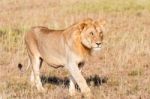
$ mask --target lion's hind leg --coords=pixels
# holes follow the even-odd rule
[[[30,79],[33,84],[34,82],[36,86],[38,90],[38,91],[43,92],[44,90],[43,85],[42,87],[42,83],[40,77],[40,71],[41,63],[42,59],[41,61],[40,57],[36,57],[35,56],[31,57],[32,67],[31,78]]]
[[[31,70],[32,68],[31,77],[30,79],[33,86],[34,85],[37,87],[38,91],[43,92],[44,90],[44,89],[41,82],[40,75],[40,68],[42,64],[41,63],[42,61],[40,53],[37,46],[37,43],[34,38],[31,37],[35,34],[31,32],[30,34],[29,32],[25,40],[26,42],[26,43],[28,54],[32,65],[31,68],[32,66]]]

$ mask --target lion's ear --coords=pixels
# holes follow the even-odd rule
[[[95,21],[96,26],[100,27],[101,30],[105,31],[105,27],[104,29],[106,22],[105,20],[97,20],[99,21]]]
[[[83,31],[84,28],[88,26],[87,25],[86,23],[81,23],[79,26],[79,30],[82,31]]]
[[[101,20],[100,23],[103,28],[106,24],[106,20]]]
[[[82,20],[79,24],[79,30],[81,31],[89,25],[87,24],[91,24],[93,20],[90,18],[89,18]]]
[[[103,26],[107,23],[106,22],[105,20],[99,20],[95,21],[95,24],[99,26]]]
[[[82,21],[80,22],[89,23],[93,21],[91,18],[87,18]]]

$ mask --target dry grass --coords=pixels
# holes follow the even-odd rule
[[[50,28],[59,29],[65,28],[78,20],[81,20],[85,18],[90,17],[94,19],[104,18],[107,20],[106,31],[104,39],[104,45],[103,49],[98,57],[91,60],[87,63],[83,70],[83,74],[87,77],[92,76],[96,74],[102,77],[107,77],[108,79],[107,83],[103,84],[100,86],[90,86],[95,99],[149,99],[150,95],[150,77],[149,79],[150,71],[150,13],[150,1],[146,0],[91,0],[85,1],[87,0],[64,0],[22,0],[1,0],[0,3],[0,69],[0,97],[11,99],[48,99],[70,99],[68,96],[68,89],[62,84],[58,85],[50,83],[47,83],[43,86],[48,90],[46,94],[42,94],[38,93],[36,89],[30,87],[28,80],[30,74],[29,70],[25,75],[21,75],[16,65],[20,62],[27,65],[27,55],[25,47],[23,38],[25,33],[30,27],[38,25],[46,26]],[[45,75],[47,77],[53,77],[55,76],[61,79],[63,79],[68,76],[67,72],[62,69],[56,70],[51,68],[44,64],[42,68],[42,75]],[[77,99],[80,98],[80,93],[77,97],[73,97],[73,99]]]

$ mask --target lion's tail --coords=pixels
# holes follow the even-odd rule
[[[31,64],[30,60],[28,58],[28,67],[27,65],[26,69],[22,70],[24,69],[22,68],[23,66],[20,62],[18,65],[18,69],[20,70],[21,74],[23,74],[27,72]]]

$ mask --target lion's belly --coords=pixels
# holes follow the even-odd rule
[[[41,48],[40,51],[41,56],[44,61],[50,65],[54,67],[63,66],[66,64],[66,58],[64,52],[61,52],[58,48],[58,50],[52,47],[47,47],[45,48]]]
[[[55,37],[55,35],[51,34],[53,35],[47,35],[47,37],[44,37],[46,38],[38,41],[38,45],[40,46],[39,51],[41,55],[41,56],[45,62],[54,67],[54,66],[56,67],[60,66],[64,66],[66,64],[65,53],[64,47],[63,44],[64,46],[63,42],[64,43],[61,37],[59,36]]]
[[[59,53],[56,51],[51,49],[50,51],[46,50],[40,52],[42,53],[40,53],[43,60],[50,65],[54,67],[63,66],[66,64],[66,60],[64,59],[66,59],[64,55]],[[47,54],[47,52],[48,52],[48,53]]]
[[[47,64],[48,63],[50,66],[57,67],[62,66],[60,67],[65,66],[66,62],[65,63],[65,58],[61,57],[56,55],[57,56],[51,56],[43,57],[43,58]]]

